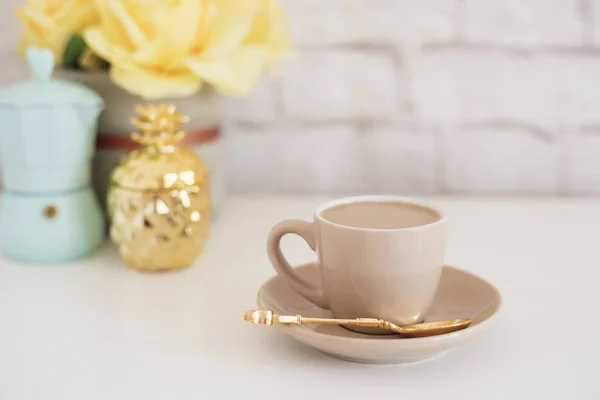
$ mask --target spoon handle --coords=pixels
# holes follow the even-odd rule
[[[389,322],[381,319],[371,318],[342,319],[322,318],[304,317],[300,315],[273,315],[275,322],[286,325],[318,324],[343,325],[351,325],[367,327],[373,327],[385,329],[391,329]]]

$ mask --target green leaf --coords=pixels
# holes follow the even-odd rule
[[[87,46],[82,36],[77,34],[73,34],[70,38],[65,47],[63,58],[63,66],[66,68],[79,68],[78,61],[82,55],[87,47]]]

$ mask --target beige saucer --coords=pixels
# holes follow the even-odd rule
[[[333,357],[348,361],[370,364],[396,364],[420,361],[430,358],[459,345],[484,329],[501,306],[501,295],[490,283],[467,272],[454,267],[445,266],[442,273],[441,281],[432,306],[425,319],[429,321],[466,317],[474,320],[471,326],[464,330],[448,334],[424,338],[402,338],[397,335],[369,335],[353,332],[337,325],[316,325],[276,326],[295,339]],[[257,293],[258,308],[269,309],[278,314],[300,314],[307,317],[333,317],[330,311],[320,308],[299,295],[277,275],[266,282]],[[295,268],[299,273],[314,281],[318,281],[318,270],[316,264],[310,263]]]

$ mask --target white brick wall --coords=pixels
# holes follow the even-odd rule
[[[290,15],[290,23],[296,44],[304,46],[318,46],[363,43],[392,43],[409,39],[421,40],[425,38],[433,40],[444,40],[452,38],[454,33],[453,24],[455,9],[454,0],[306,0],[281,0]]]
[[[483,126],[467,126],[448,133],[443,137],[445,158],[444,179],[447,191],[465,193],[476,192],[486,194],[495,194],[512,191],[533,192],[544,194],[558,194],[559,187],[558,182],[559,178],[560,152],[557,139],[546,134],[522,127],[504,126],[489,127]]]
[[[360,51],[333,50],[326,52],[305,52],[302,57],[289,63],[283,81],[283,99],[284,110],[287,116],[308,121],[326,121],[330,119],[336,119],[387,118],[397,109],[398,96],[396,71],[393,58],[384,52],[376,51]],[[368,79],[364,78],[368,70]]]
[[[281,0],[287,9],[298,55],[278,73],[266,78],[249,99],[228,99],[227,120],[230,188],[244,192],[386,192],[407,194],[452,193],[570,195],[600,194],[600,0]],[[0,6],[0,41],[3,63],[0,84],[23,77],[20,65],[11,53],[16,43],[17,26],[7,9],[23,0],[4,0]]]
[[[232,185],[239,190],[248,192],[263,191],[282,191],[352,192],[366,178],[360,160],[363,156],[356,132],[344,126],[332,125],[295,128],[284,133],[279,129],[270,129],[240,128],[230,143],[230,153],[237,157],[232,164],[241,170],[247,170],[242,174],[238,173],[232,174]]]
[[[360,189],[370,193],[432,193],[436,191],[437,185],[437,170],[441,160],[438,157],[436,143],[437,136],[435,131],[408,127],[383,126],[367,128],[359,135],[358,144],[361,156],[357,160],[363,172],[363,180]]]
[[[594,129],[577,131],[568,136],[569,140],[567,144],[567,154],[568,164],[566,165],[567,183],[567,188],[569,192],[579,195],[596,194],[599,192],[600,184],[600,168],[598,168],[598,156],[600,153],[600,129],[596,128]]]
[[[426,50],[416,57],[411,68],[411,90],[416,106],[416,114],[420,118],[445,124],[457,122],[516,121],[535,124],[551,129],[557,125],[566,124],[573,125],[599,123],[600,118],[600,57],[588,54],[556,54],[536,53],[524,55],[494,50],[470,50],[449,48],[445,49]]]
[[[588,25],[588,31],[591,32],[592,41],[594,45],[600,44],[600,2],[597,0],[590,0],[589,2],[585,3],[587,6],[586,10],[588,15],[587,16],[586,21]]]
[[[570,0],[465,0],[464,34],[466,40],[473,43],[496,44],[515,46],[569,45],[575,46],[580,45],[584,27],[582,23],[582,2]]]

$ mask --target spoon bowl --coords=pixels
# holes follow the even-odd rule
[[[460,318],[458,319],[442,320],[402,326],[391,325],[390,329],[407,337],[425,337],[445,334],[465,329],[471,324],[472,320],[468,318]]]

